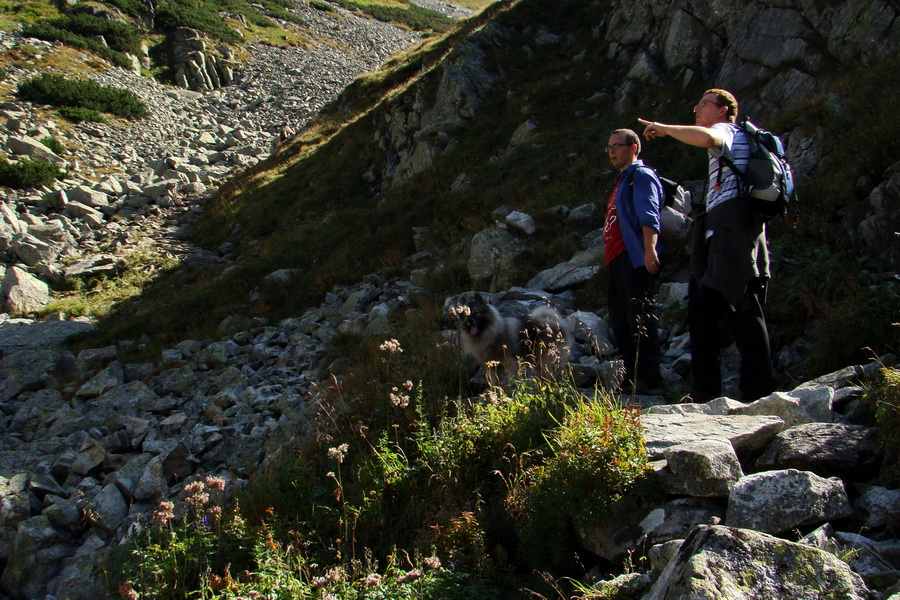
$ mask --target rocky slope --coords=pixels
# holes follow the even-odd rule
[[[191,224],[207,198],[229,174],[267,157],[286,124],[298,129],[359,74],[376,69],[388,57],[419,39],[417,35],[377,21],[364,19],[337,8],[332,12],[319,11],[300,1],[295,8],[312,31],[313,45],[305,49],[283,49],[260,44],[248,45],[249,59],[235,71],[233,84],[205,94],[166,86],[121,68],[109,68],[91,75],[101,84],[132,90],[147,104],[152,116],[129,125],[82,124],[69,128],[43,117],[39,107],[26,102],[7,102],[2,109],[6,127],[0,131],[2,147],[10,156],[40,158],[67,169],[69,177],[53,185],[53,190],[7,191],[0,209],[0,282],[7,267],[11,273],[0,294],[8,312],[32,312],[48,302],[50,286],[68,275],[114,272],[118,260],[132,250],[150,248],[175,258],[209,262],[219,257],[188,244]],[[0,31],[0,51],[27,52],[38,60],[59,50],[54,44]],[[5,81],[14,89],[17,82],[37,74],[33,69],[11,67]],[[67,151],[59,158],[36,140],[50,136],[63,143]]]

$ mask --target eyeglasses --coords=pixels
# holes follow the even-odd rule
[[[725,105],[706,99],[701,99],[693,108],[698,109],[702,108],[705,104],[712,104],[718,107],[721,107]]]
[[[605,147],[605,151],[608,152],[615,150],[618,150],[619,148],[632,146],[634,144],[626,143],[614,143]]]

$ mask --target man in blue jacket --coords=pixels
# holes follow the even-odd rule
[[[660,208],[663,197],[662,186],[656,174],[637,157],[641,149],[640,137],[631,129],[619,129],[611,132],[606,150],[611,163],[619,172],[615,186],[608,199],[606,220],[604,226],[605,259],[608,275],[608,307],[612,331],[623,358],[625,375],[622,391],[649,394],[661,394],[660,351],[658,330],[658,318],[653,310],[656,282],[661,267],[659,252]]]

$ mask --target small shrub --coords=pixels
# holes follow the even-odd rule
[[[103,123],[106,122],[106,118],[98,111],[91,109],[75,107],[61,107],[58,111],[61,116],[72,123],[89,122]]]
[[[22,82],[18,85],[17,92],[21,98],[40,103],[63,107],[82,108],[105,112],[125,118],[135,118],[147,116],[149,113],[145,104],[132,91],[99,84],[91,80],[83,78],[69,79],[59,74],[43,74]]]
[[[132,62],[125,52],[114,49],[83,35],[65,29],[66,24],[55,21],[40,21],[23,28],[23,34],[32,37],[49,41],[58,41],[76,48],[90,51],[114,64],[123,68],[131,68]]]
[[[16,163],[10,163],[4,159],[0,159],[0,185],[20,189],[33,188],[41,185],[48,186],[56,179],[62,178],[65,174],[54,165],[44,161],[24,159]]]
[[[65,146],[58,139],[48,136],[41,139],[40,142],[49,149],[58,155],[62,155],[65,151]]]
[[[56,27],[87,38],[94,36],[102,36],[110,49],[120,52],[134,54],[139,54],[141,50],[142,34],[140,30],[130,24],[120,21],[112,21],[96,16],[85,14],[77,14],[65,16],[52,22]]]
[[[140,18],[145,14],[147,9],[145,5],[138,0],[105,0],[107,3],[117,7],[125,14],[135,19]]]
[[[333,12],[333,7],[329,4],[320,0],[310,0],[309,3],[312,7],[324,12]]]
[[[634,509],[643,494],[652,492],[647,483],[647,460],[640,420],[640,410],[634,407],[621,407],[599,396],[591,401],[582,400],[569,407],[563,423],[550,437],[550,455],[546,462],[531,468],[513,496],[513,503],[521,508],[521,517],[517,522],[525,559],[535,568],[554,568],[570,570],[577,545],[571,530],[580,523],[590,522],[615,511]]]
[[[241,43],[243,39],[238,32],[228,26],[224,19],[215,11],[202,7],[170,3],[158,7],[156,15],[156,26],[160,29],[166,31],[173,31],[180,27],[188,27],[199,30],[226,43]]]

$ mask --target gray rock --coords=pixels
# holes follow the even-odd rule
[[[84,186],[79,186],[66,191],[70,203],[65,206],[70,212],[73,208],[71,203],[75,203],[99,210],[109,205],[109,197],[103,192]]]
[[[66,205],[64,213],[76,221],[84,224],[89,229],[97,229],[101,228],[105,225],[106,219],[103,213],[85,204],[75,201],[71,201]]]
[[[120,362],[115,361],[81,386],[75,394],[81,398],[96,398],[125,383],[124,370]]]
[[[29,267],[33,267],[39,264],[47,264],[56,261],[60,254],[62,249],[60,246],[45,242],[30,234],[21,233],[13,236],[8,245],[9,250],[23,263]]]
[[[728,497],[736,482],[744,476],[736,454],[730,443],[720,440],[706,440],[669,447],[664,454],[668,467],[661,472],[661,483],[667,493],[700,497]]]
[[[140,476],[133,493],[135,500],[143,502],[153,502],[164,497],[168,490],[167,478],[163,468],[163,463],[161,458],[155,457],[147,463],[146,467]]]
[[[46,162],[59,167],[65,165],[65,160],[57,155],[51,150],[39,141],[29,136],[9,136],[6,143],[10,150],[15,154],[26,156],[32,159]]]
[[[79,536],[88,529],[77,501],[74,497],[69,499],[58,497],[40,513],[47,518],[50,524],[74,536]]]
[[[41,389],[47,387],[54,387],[56,381],[54,374],[64,359],[64,354],[54,349],[40,350],[28,349],[5,353],[0,359],[0,402],[4,402],[16,397],[23,392]]]
[[[900,490],[893,490],[878,486],[871,486],[866,489],[854,503],[853,507],[855,516],[862,521],[862,526],[867,529],[876,529],[891,526],[896,529],[900,528]]]
[[[528,214],[518,211],[512,211],[504,218],[504,224],[515,234],[525,236],[530,236],[534,234],[537,228],[534,219]]]
[[[107,458],[107,453],[100,443],[93,439],[87,438],[82,444],[78,451],[74,461],[71,466],[71,471],[79,475],[85,476],[92,473],[98,472],[103,463]]]
[[[771,600],[775,598],[790,598],[794,600],[820,600],[824,591],[832,597],[844,600],[868,600],[868,591],[860,577],[851,571],[848,565],[830,554],[806,545],[794,543],[757,532],[721,526],[699,527],[687,538],[643,600]]]
[[[525,252],[525,245],[520,239],[506,230],[495,227],[491,227],[476,234],[472,239],[468,264],[468,271],[476,289],[488,288],[492,291],[509,288],[515,283],[514,279],[516,275],[516,260]]]
[[[0,286],[0,297],[4,302],[6,310],[13,313],[28,313],[38,311],[49,303],[51,298],[48,285],[19,267],[13,267],[7,270]]]
[[[610,337],[609,327],[605,321],[594,313],[583,311],[576,311],[567,317],[567,321],[572,329],[575,340],[589,346],[593,355],[602,357],[611,355],[615,349]]]
[[[825,479],[812,473],[789,469],[780,471],[770,471],[749,475],[737,482],[729,497],[728,510],[725,523],[732,527],[744,528],[775,534],[787,531],[793,528],[848,517],[852,512],[843,483],[837,478]]]
[[[666,503],[648,511],[637,511],[630,513],[613,513],[597,519],[592,519],[575,528],[582,545],[593,553],[607,560],[618,562],[624,559],[628,553],[641,546],[649,546],[685,538],[697,525],[708,524],[721,521],[725,513],[724,508],[719,504],[709,500],[689,498],[680,498]],[[576,518],[576,522],[585,520]]]
[[[648,456],[652,459],[662,458],[666,449],[680,444],[708,440],[723,440],[729,442],[739,455],[760,450],[766,446],[783,427],[783,422],[779,417],[738,415],[730,416],[721,416],[698,414],[656,414],[652,408],[649,414],[643,415],[644,434]]]
[[[838,476],[851,481],[867,481],[877,475],[883,452],[880,445],[878,428],[826,423],[808,423],[787,429],[776,436],[756,463],[757,469],[761,470],[789,468],[813,472],[824,477]]]
[[[82,278],[113,277],[119,272],[119,263],[115,256],[107,254],[99,254],[85,257],[68,264],[65,269],[65,274],[66,278]]]
[[[118,350],[115,344],[100,348],[85,349],[79,352],[76,358],[76,368],[80,377],[87,377],[90,373],[95,372],[98,368],[111,362],[118,355]]]
[[[545,290],[552,293],[559,293],[594,279],[600,272],[600,266],[594,265],[584,267],[558,266],[542,271],[527,283],[525,287]]]
[[[61,571],[61,560],[75,551],[76,546],[70,536],[53,527],[46,516],[39,515],[22,522],[12,544],[6,566],[0,579],[0,587],[15,598],[44,598],[47,584]]]
[[[109,533],[115,532],[128,514],[128,506],[118,487],[114,484],[107,484],[91,501],[92,509],[99,520],[95,522],[95,526],[99,526],[105,531]]]

